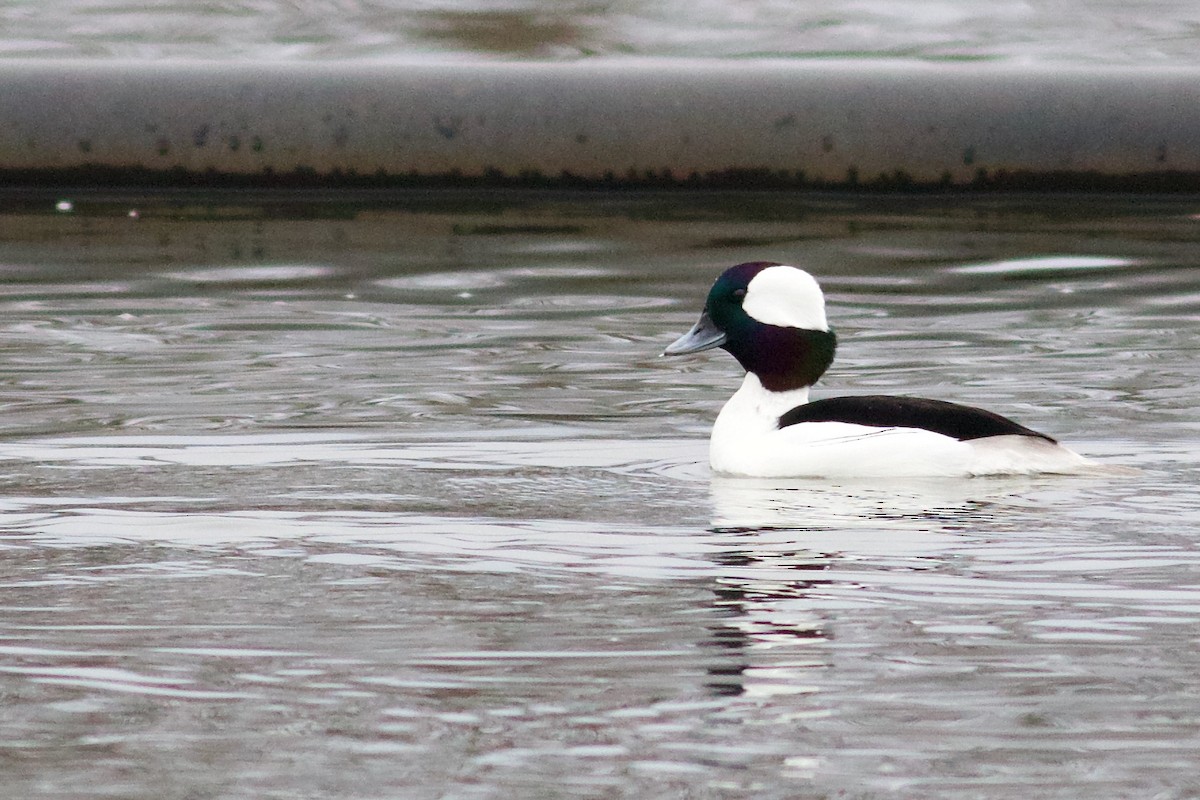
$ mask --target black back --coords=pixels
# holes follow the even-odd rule
[[[1035,437],[1054,443],[1054,439],[987,410],[938,400],[894,396],[873,395],[831,398],[814,401],[792,409],[781,416],[778,424],[779,428],[810,422],[841,422],[888,428],[892,427],[924,429],[963,441],[1001,435],[1018,435]]]

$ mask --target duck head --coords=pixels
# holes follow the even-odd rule
[[[805,270],[772,262],[750,262],[730,267],[712,285],[699,320],[689,331],[665,349],[663,356],[685,355],[719,347],[731,353],[745,370],[756,375],[767,390],[786,391],[814,384],[833,361],[837,338],[826,321],[823,293],[815,280]]]

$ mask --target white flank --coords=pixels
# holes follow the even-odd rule
[[[777,393],[766,390],[755,375],[748,373],[740,389],[728,401],[714,424],[710,445],[711,469],[720,474],[760,477],[813,477],[836,478],[875,477],[963,477],[993,475],[1072,474],[1096,472],[1097,465],[1064,447],[1030,436],[1001,436],[965,441],[922,429],[908,428],[883,428],[843,422],[809,422],[778,429],[779,415],[807,401],[808,389]]]

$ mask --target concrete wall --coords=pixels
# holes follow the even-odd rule
[[[1199,189],[1200,185],[1200,69],[1017,68],[984,64],[850,64],[802,62],[589,61],[572,63],[398,64],[342,63],[236,64],[132,62],[48,62],[28,60],[0,63],[0,185],[75,183],[398,185],[441,181],[504,185],[527,183],[663,184],[769,186],[995,186],[1021,188]]]

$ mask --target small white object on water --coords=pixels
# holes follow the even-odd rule
[[[137,209],[131,209],[127,215],[130,219],[140,219],[140,214]]]
[[[55,207],[57,211],[65,213],[73,212],[74,208],[73,203],[68,200],[61,200],[56,203]]]

